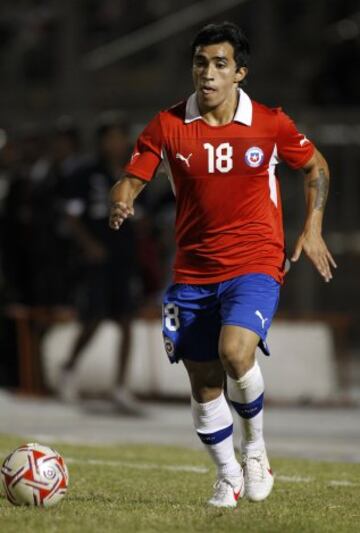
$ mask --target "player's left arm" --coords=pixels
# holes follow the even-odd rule
[[[297,240],[291,260],[295,263],[299,258],[303,250],[327,283],[332,279],[332,272],[331,267],[337,268],[335,261],[330,252],[322,236],[322,222],[329,189],[329,169],[326,160],[316,148],[313,155],[310,159],[302,168],[305,174],[304,183],[307,212],[303,231]]]

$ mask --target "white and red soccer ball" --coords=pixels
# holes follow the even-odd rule
[[[67,491],[69,480],[68,470],[64,461],[60,454],[51,448],[35,443],[28,443],[19,447],[6,457],[1,469],[1,477],[7,498],[13,505],[27,505],[47,507],[55,505],[63,498]]]

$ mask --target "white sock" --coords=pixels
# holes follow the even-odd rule
[[[243,434],[242,437],[242,452],[247,453],[256,450],[261,450],[265,447],[263,435],[263,407],[264,383],[260,367],[256,361],[253,367],[243,376],[239,379],[235,380],[227,376],[227,390],[228,396],[234,408],[241,417]]]
[[[241,468],[236,458],[233,443],[233,420],[231,411],[223,393],[217,399],[204,403],[198,403],[192,396],[191,401],[191,407],[195,429],[216,466],[218,471],[218,477],[227,476],[237,476],[241,475]]]

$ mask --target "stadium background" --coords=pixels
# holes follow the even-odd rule
[[[0,100],[1,104],[0,199],[1,238],[16,239],[8,218],[8,197],[14,172],[31,140],[35,142],[38,158],[48,158],[49,140],[59,117],[67,115],[80,130],[83,153],[93,151],[93,135],[99,113],[116,108],[126,115],[131,124],[130,135],[133,140],[142,126],[159,110],[181,99],[192,91],[189,44],[195,31],[209,21],[233,20],[245,29],[252,47],[251,61],[247,89],[253,98],[272,106],[281,105],[323,152],[330,165],[332,181],[325,226],[326,239],[339,265],[333,283],[325,285],[308,262],[303,259],[291,272],[289,281],[283,291],[279,315],[298,318],[320,318],[338,331],[339,348],[348,372],[343,378],[346,386],[358,388],[360,383],[360,343],[358,333],[360,317],[360,219],[359,208],[360,188],[358,174],[360,154],[360,74],[360,12],[357,0],[225,0],[221,1],[159,0],[18,1],[2,0],[0,11]],[[33,302],[23,301],[9,290],[6,269],[2,268],[0,294],[2,302],[0,385],[15,388],[19,383],[18,345],[13,315],[8,311],[14,303],[30,307]],[[282,168],[282,185],[287,241],[290,251],[301,226],[304,212],[302,179]],[[152,236],[159,236],[158,228],[170,219],[168,203],[159,211],[159,200],[167,196],[167,181],[160,177],[147,199],[148,217],[143,227],[144,234],[148,233],[149,220],[153,220]],[[169,253],[166,247],[170,235],[162,235],[162,251],[157,259],[160,271],[154,275],[154,285],[144,296],[143,308],[156,307]],[[28,285],[32,284],[31,275],[24,270]],[[155,208],[162,216],[152,217]],[[0,264],[6,263],[3,249]]]

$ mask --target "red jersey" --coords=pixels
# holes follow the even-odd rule
[[[254,273],[266,273],[281,283],[284,272],[285,252],[280,190],[275,166],[282,160],[295,169],[305,166],[313,154],[314,146],[303,134],[299,133],[290,118],[279,109],[271,109],[252,100],[243,90],[239,89],[240,94],[238,107],[232,122],[221,126],[211,126],[202,119],[198,107],[195,93],[186,101],[156,115],[139,137],[130,161],[125,168],[126,173],[147,181],[152,179],[160,163],[164,163],[176,197],[176,239],[177,249],[174,267],[174,281],[178,283],[201,284],[220,282],[243,274]]]

